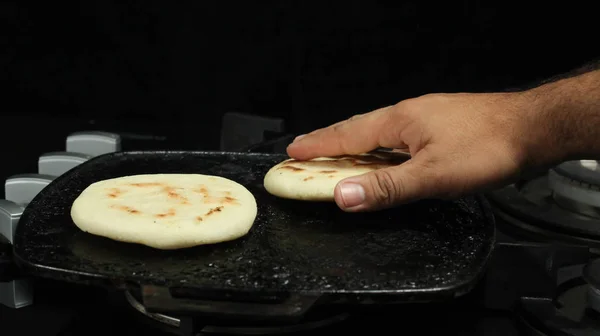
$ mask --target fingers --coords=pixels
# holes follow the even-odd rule
[[[325,128],[313,132],[304,136],[298,137],[287,149],[288,154],[293,158],[300,160],[308,160],[316,157],[325,156],[333,156],[345,154],[358,154],[370,151],[378,147],[382,147],[382,134],[388,134],[393,129],[390,125],[389,121],[390,115],[390,108],[386,107],[366,114],[359,115]]]
[[[371,211],[383,209],[429,197],[435,189],[435,180],[429,177],[435,176],[433,167],[428,167],[412,159],[399,166],[376,170],[372,172],[340,181],[336,187],[334,194],[337,205],[343,210],[349,212]]]
[[[328,128],[320,129],[316,130],[308,134],[312,136],[313,135],[323,131],[325,129],[333,127],[338,127],[342,124],[346,123],[346,122],[359,119],[361,117],[366,115],[366,113],[364,114],[358,114],[353,116],[348,119],[341,121],[327,127]],[[307,135],[307,134],[303,134],[305,135],[300,135],[295,138],[294,142],[299,140]]]

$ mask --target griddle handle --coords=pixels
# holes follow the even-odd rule
[[[310,296],[312,295],[291,295],[280,303],[266,303],[244,302],[222,301],[204,300],[184,298],[173,298],[169,288],[149,285],[147,286],[142,286],[142,292],[143,304],[147,311],[155,313],[168,313],[182,315],[190,314],[203,315],[210,315],[229,318],[234,318],[248,320],[277,320],[284,321],[297,320],[303,317],[308,310],[316,303],[320,295]]]

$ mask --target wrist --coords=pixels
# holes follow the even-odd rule
[[[568,78],[532,89],[525,93],[528,98],[530,108],[537,127],[537,138],[533,140],[538,144],[536,150],[549,152],[547,156],[550,164],[556,164],[564,161],[580,159],[600,159],[600,138],[597,134],[600,127],[600,84],[600,71],[594,71],[576,77]]]
[[[516,152],[517,160],[521,168],[525,170],[543,168],[557,164],[565,160],[568,156],[563,148],[565,144],[553,134],[557,132],[556,127],[556,123],[549,119],[555,118],[549,115],[555,112],[547,107],[552,103],[548,101],[548,95],[542,90],[537,88],[525,91],[508,93],[505,106],[502,113],[508,113],[512,122],[508,124],[511,129],[509,134],[512,134],[512,145]]]

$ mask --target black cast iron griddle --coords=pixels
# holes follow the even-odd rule
[[[471,197],[453,201],[424,201],[380,212],[356,214],[344,213],[333,203],[316,203],[280,199],[267,193],[262,184],[265,173],[274,165],[288,157],[276,154],[201,152],[121,152],[97,157],[60,176],[42,191],[25,209],[16,232],[14,254],[19,264],[35,275],[85,283],[105,281],[140,284],[146,305],[165,311],[193,309],[203,311],[220,309],[248,311],[241,301],[280,303],[281,309],[267,308],[263,315],[300,314],[318,298],[322,300],[367,303],[379,300],[412,301],[426,301],[449,298],[464,294],[473,287],[483,270],[493,247],[495,228],[491,212],[482,198]],[[248,188],[255,196],[258,206],[256,222],[248,235],[232,242],[173,251],[162,251],[139,245],[118,242],[84,233],[75,226],[70,217],[71,204],[86,187],[96,181],[122,176],[148,173],[196,173],[217,175],[234,180]],[[212,305],[197,304],[199,300],[210,300]],[[174,298],[184,291],[188,298]],[[265,306],[250,309],[258,313]],[[189,300],[192,293],[196,301]]]

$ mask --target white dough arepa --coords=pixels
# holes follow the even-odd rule
[[[140,244],[159,249],[178,249],[233,240],[246,235],[253,225],[257,214],[257,205],[254,196],[242,185],[223,177],[195,174],[147,174],[121,177],[97,182],[87,187],[74,202],[71,209],[71,217],[76,226],[83,231],[117,241]]]
[[[275,196],[288,199],[310,201],[321,201],[334,202],[334,190],[338,182],[346,178],[361,175],[372,171],[397,165],[406,160],[405,156],[384,153],[377,154],[346,155],[335,157],[321,157],[306,161],[299,161],[292,159],[285,160],[271,168],[264,177],[264,187],[271,194]]]

